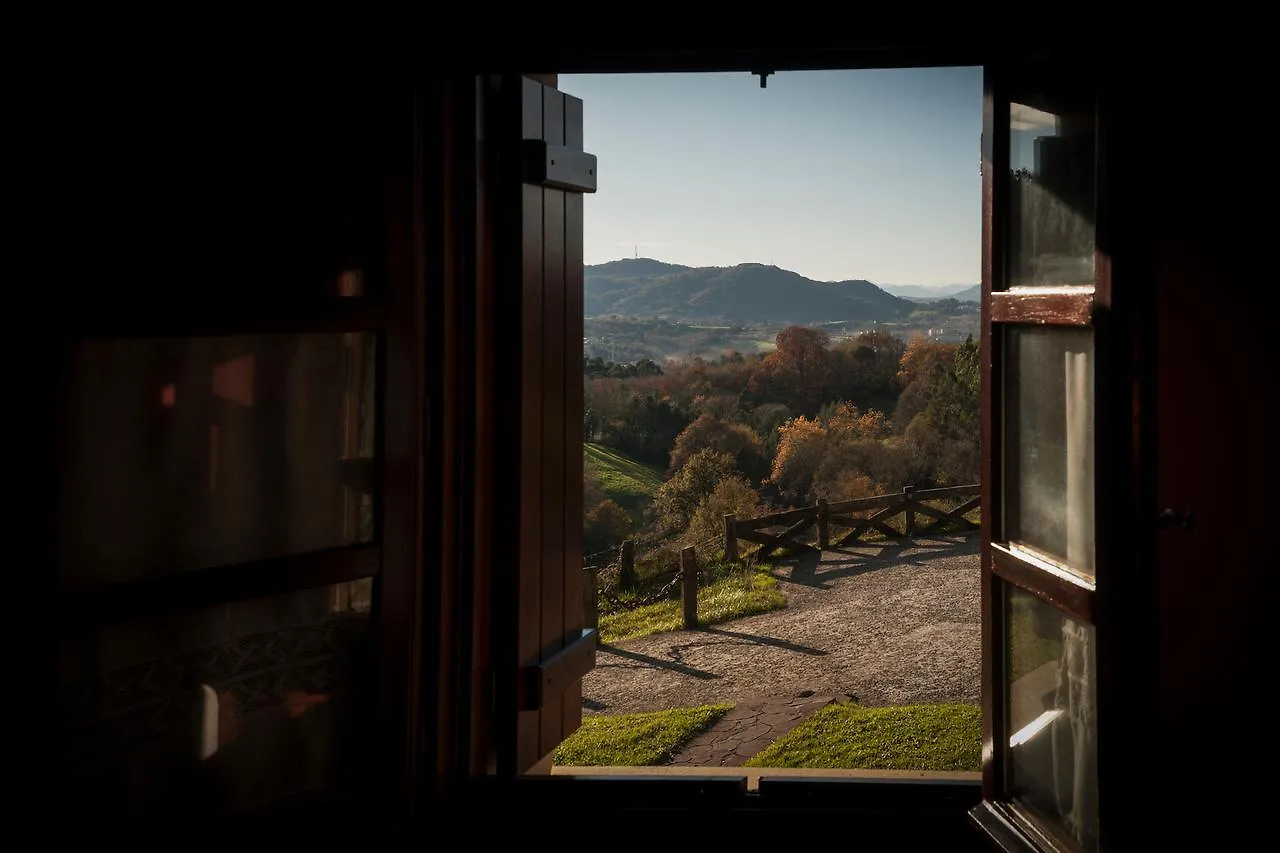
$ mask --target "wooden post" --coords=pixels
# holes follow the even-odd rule
[[[724,554],[725,560],[729,562],[736,561],[738,557],[737,548],[737,540],[735,526],[736,518],[736,514],[731,513],[724,515]]]
[[[684,629],[693,629],[697,627],[697,563],[696,552],[694,546],[687,546],[680,551],[682,579],[681,594]]]
[[[634,568],[634,541],[629,539],[622,542],[620,548],[620,563],[619,586],[624,589],[631,589],[636,585],[637,581]]]
[[[827,501],[823,496],[817,499],[817,523],[818,545],[820,550],[826,550],[829,546],[828,506]]]
[[[905,515],[905,535],[912,538],[915,534],[915,513],[912,507],[911,503],[914,486],[908,485],[904,485],[902,491],[904,503],[906,504]]]
[[[596,567],[590,566],[584,569],[584,593],[585,625],[590,628],[598,630],[599,625],[598,612],[598,573]]]

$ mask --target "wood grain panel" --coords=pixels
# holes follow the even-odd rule
[[[1090,291],[1054,292],[1044,293],[1029,290],[992,292],[991,297],[992,321],[996,323],[1009,323],[1043,325],[1088,326],[1092,323],[1094,308],[1094,294]]]
[[[564,560],[565,635],[576,636],[586,626],[582,602],[582,466],[583,382],[581,364],[583,353],[583,295],[584,281],[583,258],[583,195],[576,193],[565,193],[565,265],[564,336],[565,344],[564,377],[565,515]],[[564,144],[581,150],[584,144],[583,125],[583,101],[568,95],[564,95]],[[580,726],[582,687],[581,678],[570,683],[564,694],[562,709],[562,737],[568,736]]]
[[[522,316],[520,359],[521,382],[520,489],[520,554],[519,558],[517,666],[539,662],[541,643],[540,626],[542,551],[542,482],[543,282],[543,189],[521,184],[521,294]],[[520,711],[517,721],[517,764],[520,771],[531,767],[540,757],[539,711]],[[521,77],[521,133],[526,138],[540,138],[543,131],[542,119],[543,105],[541,84]]]
[[[544,188],[542,194],[543,235],[542,374],[542,530],[540,655],[544,663],[564,648],[565,502],[566,487],[564,427],[565,371],[565,190]],[[551,692],[543,696],[540,723],[540,756],[549,753],[561,741],[561,722],[562,694]],[[548,143],[560,145],[564,138],[563,93],[545,86],[542,90],[543,104],[543,137]]]

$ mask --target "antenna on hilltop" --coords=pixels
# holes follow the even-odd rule
[[[634,258],[638,259],[638,244],[635,245],[634,254]]]

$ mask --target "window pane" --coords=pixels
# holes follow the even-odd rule
[[[1006,286],[1075,286],[1094,283],[1095,153],[1094,112],[1089,108],[1065,108],[1041,100],[1034,103],[1011,103],[1010,154],[1011,169],[1008,277]]]
[[[370,621],[371,578],[358,581],[140,621],[86,629],[58,639],[58,708],[64,738],[58,745],[69,792],[78,800],[68,813],[121,819],[249,813],[269,807],[346,797],[360,781],[368,763],[372,656]]]
[[[341,333],[182,339],[92,340],[73,345],[65,368],[61,445],[62,460],[58,539],[60,579],[66,586],[120,581],[315,550],[373,539],[372,464],[374,445],[374,336]]]
[[[1065,565],[1069,569],[1091,580],[1094,570],[1093,338],[1089,330],[1053,328],[1010,327],[1007,334],[1005,460],[1005,536],[1010,542],[1025,544]]]
[[[1010,737],[1007,764],[1007,793],[1010,799],[1050,832],[1073,840],[1084,850],[1097,850],[1097,809],[1095,648],[1093,627],[1072,618],[1016,587],[1008,587],[1007,636],[1007,728]]]

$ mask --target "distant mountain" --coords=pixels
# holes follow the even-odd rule
[[[970,287],[953,294],[951,298],[964,302],[981,302],[981,285],[974,285]]]
[[[916,306],[913,302],[890,294],[868,281],[818,282],[775,266],[751,263],[728,267],[689,267],[636,258],[585,266],[585,312],[587,316],[617,315],[687,319],[716,319],[749,322],[771,321],[805,323],[844,321],[892,321],[906,318]]]
[[[962,284],[939,285],[935,286],[879,284],[880,288],[893,295],[917,301],[932,301],[949,297],[960,298],[955,295],[967,289],[970,285]]]

